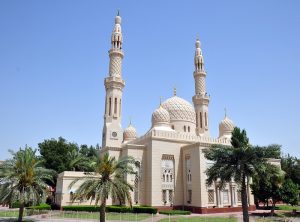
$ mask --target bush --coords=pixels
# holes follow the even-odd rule
[[[53,203],[50,205],[52,210],[60,210],[61,209],[60,205],[56,203]]]
[[[143,213],[156,214],[158,210],[157,209],[157,208],[145,206],[135,206],[132,208],[132,212],[135,213]]]
[[[167,210],[163,211],[160,211],[159,214],[174,215],[190,215],[191,213],[190,211],[176,210]]]
[[[99,206],[95,206],[91,205],[86,206],[82,205],[84,206],[64,206],[61,208],[65,211],[80,211],[95,212],[99,212],[100,208]]]
[[[11,204],[10,208],[19,208],[20,207],[20,203],[19,202],[15,202]]]
[[[121,206],[113,205],[111,206],[106,206],[106,212],[111,212],[126,213],[131,213],[132,211],[132,209],[131,208],[126,206]]]
[[[45,203],[43,203],[37,206],[33,206],[27,207],[27,209],[38,210],[51,210],[51,206]]]
[[[135,206],[132,208],[131,208],[127,206],[121,206],[113,205],[111,206],[106,206],[106,212],[128,213],[143,213],[156,214],[157,212],[157,208],[150,207],[146,206]],[[99,206],[95,206],[90,205],[86,206],[65,206],[61,208],[65,211],[80,211],[95,212],[99,212],[100,208]]]

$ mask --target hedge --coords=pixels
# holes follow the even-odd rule
[[[33,206],[27,207],[27,209],[40,210],[51,210],[51,206],[45,203],[43,203],[37,206]]]
[[[90,205],[86,206],[82,205],[84,206],[64,206],[61,208],[65,211],[80,211],[95,212],[99,212],[100,208],[99,206],[94,206]]]
[[[132,213],[133,209],[132,211],[132,208],[125,206],[119,206],[113,205],[111,206],[106,206],[106,212],[111,212],[126,213]]]
[[[135,206],[131,208],[127,206],[119,206],[113,205],[111,206],[106,206],[106,212],[128,213],[143,213],[156,214],[157,212],[157,208],[145,206]],[[100,208],[99,206],[95,206],[90,205],[86,206],[65,206],[61,208],[65,211],[80,211],[95,212],[99,212]]]
[[[158,210],[157,209],[157,208],[145,206],[135,206],[132,208],[132,212],[135,213],[143,213],[156,214]]]
[[[159,214],[174,215],[190,215],[191,213],[190,211],[176,210],[167,210],[163,211],[160,211]]]

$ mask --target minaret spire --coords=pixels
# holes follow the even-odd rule
[[[198,38],[196,39],[195,48],[194,62],[195,68],[194,74],[195,84],[195,94],[193,97],[193,101],[196,113],[196,131],[197,135],[202,135],[209,136],[208,112],[209,96],[207,95],[206,88],[206,71],[205,71],[203,55],[202,53],[200,40]]]
[[[104,83],[106,91],[106,98],[104,119],[104,123],[102,141],[102,147],[107,147],[105,146],[114,147],[120,147],[123,140],[123,136],[121,122],[122,112],[122,99],[123,89],[125,85],[125,82],[122,78],[122,62],[124,55],[122,48],[123,40],[121,25],[121,19],[120,15],[119,10],[115,18],[115,24],[112,32],[111,39],[111,48],[109,51],[109,56],[110,60],[109,65],[109,71],[108,75],[105,79]]]

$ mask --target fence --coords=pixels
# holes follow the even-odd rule
[[[99,221],[100,213],[98,212],[64,211],[41,210],[24,209],[24,218],[29,219],[33,219],[36,221],[53,221],[51,222],[60,221],[78,222],[87,221],[92,222]],[[110,212],[106,214],[106,221],[125,221],[132,222],[143,221],[152,222],[156,221],[158,216],[153,214],[133,213],[114,213]],[[14,210],[4,210],[0,211],[0,218],[4,218],[13,220],[18,217],[18,210],[12,209]]]

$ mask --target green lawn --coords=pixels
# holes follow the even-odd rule
[[[62,211],[53,211],[51,214],[51,218],[60,218],[89,219],[95,219],[99,218],[99,213],[97,212],[82,212],[68,211],[70,212]],[[129,221],[140,221],[151,217],[153,215],[149,214],[141,214],[125,213],[119,214],[121,213],[106,213],[106,216],[107,220]],[[18,211],[14,210],[9,210],[5,211],[0,211],[0,217],[6,217],[17,218],[18,214]],[[38,214],[38,211],[35,211],[35,214]],[[46,215],[45,211],[42,212]],[[26,211],[24,215],[25,217],[26,215]],[[50,217],[50,215],[47,216]]]
[[[18,211],[16,210],[4,210],[2,211],[1,209],[0,213],[0,217],[17,217],[18,215]]]
[[[151,217],[153,215],[149,214],[143,214],[123,213],[106,213],[106,219],[109,220],[128,221],[140,221]],[[53,214],[53,216],[51,217],[67,218],[89,219],[95,219],[99,218],[99,213],[97,212],[60,212],[57,214]]]
[[[198,216],[192,217],[179,217],[175,216],[177,217],[171,217],[171,222],[235,222],[238,220],[235,218],[229,217],[225,218],[219,217],[196,217]],[[169,220],[170,219],[166,218],[159,221],[160,222],[169,222]]]
[[[278,210],[282,210],[291,211],[294,209],[297,209],[295,210],[300,211],[300,206],[296,206],[286,205],[280,205],[276,206],[277,211]]]

